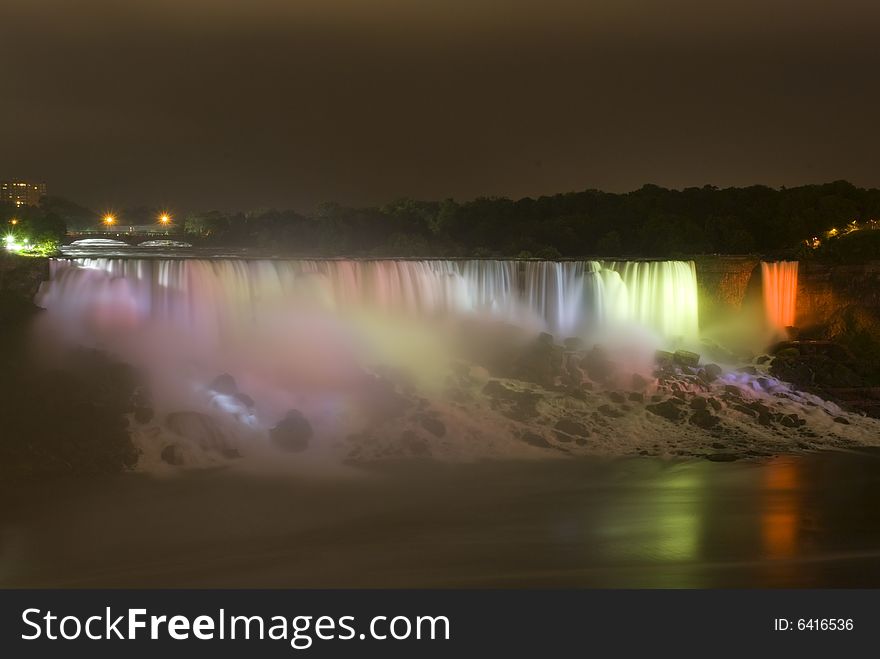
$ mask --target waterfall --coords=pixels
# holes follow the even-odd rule
[[[171,322],[211,339],[270,310],[295,311],[313,304],[328,309],[394,312],[425,316],[478,313],[541,327],[561,336],[580,335],[626,322],[642,326],[667,339],[694,338],[697,334],[697,289],[694,263],[678,261],[638,262],[612,262],[590,261],[554,262],[499,260],[300,260],[81,258],[52,260],[50,282],[42,289],[38,302],[52,313],[86,314],[96,323],[128,327],[153,318]]]
[[[775,328],[782,329],[795,325],[796,316],[796,302],[798,279],[798,261],[780,261],[778,262],[761,262],[764,307],[768,322]]]

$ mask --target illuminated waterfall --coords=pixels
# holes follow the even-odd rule
[[[783,329],[794,325],[796,316],[796,302],[798,278],[798,262],[786,261],[778,262],[761,262],[763,296],[765,311],[768,322],[775,328]]]
[[[642,326],[668,339],[694,338],[697,333],[697,289],[694,263],[678,261],[638,262],[549,262],[502,260],[293,260],[84,258],[52,261],[52,280],[44,287],[38,302],[52,312],[89,314],[95,322],[131,326],[156,318],[172,321],[208,338],[268,311],[293,311],[309,304],[331,309],[394,312],[423,315],[482,313],[514,322],[540,326],[561,336],[579,335],[625,322]]]

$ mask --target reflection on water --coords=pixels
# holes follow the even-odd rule
[[[828,453],[778,458],[762,463],[665,462],[653,459],[600,460],[590,459],[447,465],[414,461],[311,478],[281,474],[196,473],[163,481],[133,474],[111,482],[60,486],[33,494],[17,493],[18,506],[7,507],[2,527],[1,586],[209,586],[644,587],[875,587],[880,585],[880,456],[868,453]]]

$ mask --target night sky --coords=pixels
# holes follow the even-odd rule
[[[400,197],[466,199],[482,195],[522,196],[592,188],[624,192],[648,182],[674,187],[697,185],[793,185],[845,178],[859,185],[880,186],[879,1],[867,0],[315,0],[0,0],[0,72],[0,177],[32,177],[47,181],[51,191],[97,208],[141,204],[179,209],[291,207],[306,211],[323,200],[372,205]]]

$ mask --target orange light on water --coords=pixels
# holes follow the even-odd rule
[[[801,518],[797,496],[797,489],[800,482],[796,464],[785,460],[776,460],[768,463],[764,476],[764,501],[761,519],[761,533],[764,549],[770,558],[780,558],[793,556],[797,550],[799,529]]]
[[[781,329],[795,325],[796,315],[796,304],[798,277],[798,262],[784,262],[761,262],[762,282],[765,311],[768,321],[775,327]]]

